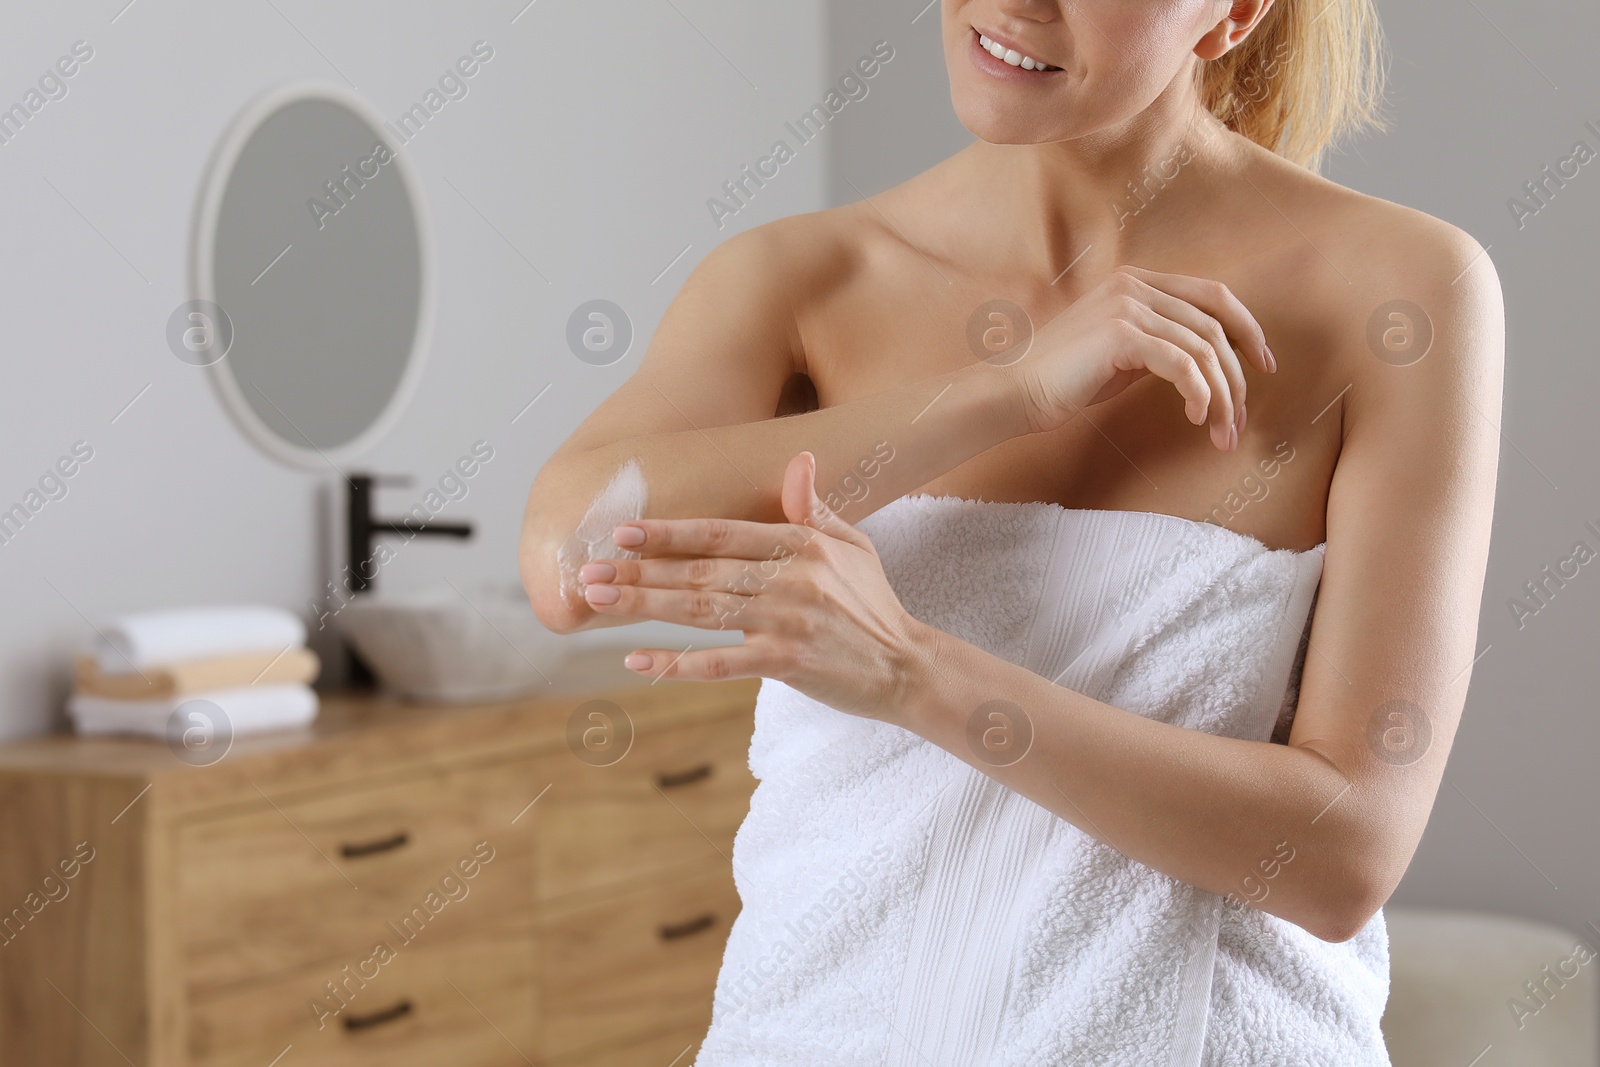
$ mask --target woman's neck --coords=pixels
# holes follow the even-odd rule
[[[1188,94],[1169,101],[1167,93],[1121,128],[1074,140],[1028,145],[997,145],[978,141],[958,155],[965,163],[951,176],[970,194],[964,198],[971,209],[958,217],[976,222],[993,237],[994,261],[1013,275],[1020,264],[1050,281],[1059,281],[1068,270],[1086,268],[1089,275],[1125,263],[1140,263],[1150,252],[1170,244],[1176,224],[1190,223],[1236,182],[1243,157],[1236,136]]]

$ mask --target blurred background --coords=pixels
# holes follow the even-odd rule
[[[624,5],[541,0],[321,4],[302,0],[73,0],[0,7],[0,108],[22,101],[64,55],[79,60],[61,91],[0,130],[0,188],[6,219],[0,285],[6,387],[0,391],[0,509],[19,503],[60,458],[87,441],[93,456],[0,545],[0,737],[16,740],[64,729],[71,663],[102,621],[131,611],[216,601],[276,604],[305,618],[331,683],[344,668],[315,613],[344,562],[345,473],[357,469],[410,477],[411,485],[375,488],[377,510],[401,516],[481,441],[493,454],[438,518],[472,522],[472,539],[418,538],[382,568],[385,592],[515,582],[518,528],[533,474],[587,413],[632,372],[660,315],[695,263],[731,234],[777,218],[868,197],[941,160],[970,140],[950,109],[935,8],[920,0],[825,1],[753,6],[717,0],[642,0]],[[1467,712],[1428,831],[1393,904],[1499,913],[1578,932],[1600,918],[1594,767],[1600,747],[1600,562],[1556,583],[1547,577],[1584,544],[1600,554],[1600,359],[1592,321],[1600,264],[1600,141],[1600,7],[1574,3],[1516,7],[1401,0],[1381,5],[1392,53],[1389,133],[1360,139],[1328,164],[1333,180],[1451,221],[1487,247],[1505,288],[1507,371],[1495,532]],[[191,268],[197,212],[217,148],[248,101],[285,82],[330,83],[393,123],[436,88],[460,57],[477,54],[477,71],[404,142],[426,229],[435,294],[420,376],[387,430],[346,461],[294,466],[268,454],[241,431],[203,368],[174,354],[168,321],[195,294]],[[731,215],[707,205],[772,147],[879,40],[895,50],[866,90]],[[573,312],[594,299],[617,304],[635,332],[627,355],[604,366],[578,358],[567,341]],[[1481,1010],[1506,1014],[1498,996]]]

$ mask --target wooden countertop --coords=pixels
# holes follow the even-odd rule
[[[622,709],[639,732],[750,710],[761,679],[739,679],[722,682],[645,682],[472,705],[416,705],[374,693],[325,692],[317,720],[302,729],[236,738],[224,757],[204,767],[182,761],[161,740],[57,734],[0,745],[0,777],[72,775],[131,786],[130,799],[143,787],[151,787],[150,801],[182,809],[279,796],[334,778],[341,780],[453,764],[503,753],[508,758],[534,750],[558,750],[567,744],[568,720],[581,703],[606,700]]]

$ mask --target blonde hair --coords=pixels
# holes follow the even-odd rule
[[[1365,129],[1387,129],[1383,113],[1385,45],[1373,0],[1277,0],[1244,42],[1217,59],[1198,65],[1200,100],[1228,128],[1304,167],[1317,170],[1327,149],[1345,137]]]

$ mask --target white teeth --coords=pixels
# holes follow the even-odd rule
[[[1030,70],[1043,70],[1052,69],[1042,62],[1000,45],[990,39],[985,35],[980,34],[980,45],[992,55],[1010,65]]]

